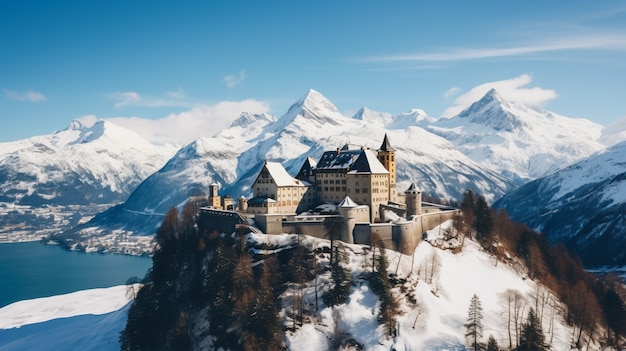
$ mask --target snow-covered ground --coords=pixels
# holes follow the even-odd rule
[[[496,262],[473,241],[466,240],[463,251],[458,253],[433,247],[427,242],[422,242],[417,248],[413,257],[387,250],[390,274],[397,270],[398,279],[407,278],[404,288],[409,292],[401,292],[399,287],[393,288],[394,293],[400,298],[402,315],[398,318],[399,332],[395,338],[386,338],[384,327],[378,324],[377,317],[379,304],[378,298],[364,281],[352,280],[358,285],[353,288],[348,302],[333,309],[326,307],[317,313],[318,323],[308,324],[287,335],[289,348],[295,350],[327,350],[328,336],[337,330],[350,334],[368,350],[465,350],[465,326],[468,308],[472,297],[476,293],[482,304],[484,318],[483,343],[492,334],[502,349],[509,346],[504,303],[501,295],[509,289],[518,290],[530,306],[531,297],[538,285],[506,264]],[[554,336],[547,333],[548,317],[544,317],[544,333],[553,350],[569,350],[571,331],[564,323],[561,315],[554,318]],[[371,253],[365,246],[349,245],[350,255],[350,266],[354,278],[364,271],[371,270]],[[437,262],[432,282],[426,283],[432,261]],[[324,240],[307,238],[303,244],[315,246],[320,245]],[[429,238],[436,238],[440,232],[438,227],[429,232]],[[408,303],[407,295],[413,295],[419,304]],[[288,289],[283,299],[287,299],[290,293]],[[523,312],[525,322],[528,307]],[[283,310],[283,314],[289,316],[289,311]],[[310,239],[317,243],[307,243]]]
[[[4,307],[0,309],[0,351],[18,350],[119,350],[119,333],[125,326],[129,302],[132,298],[132,293],[127,286],[116,286],[110,288],[86,290],[57,296],[20,301]]]

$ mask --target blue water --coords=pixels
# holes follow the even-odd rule
[[[57,295],[86,289],[115,286],[125,284],[128,278],[135,276],[142,278],[151,266],[151,258],[120,255],[74,252],[65,250],[57,246],[44,245],[37,242],[0,244],[0,307],[22,300]]]

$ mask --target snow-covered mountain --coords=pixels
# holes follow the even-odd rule
[[[538,229],[554,242],[561,241],[573,246],[578,250],[586,265],[606,265],[619,264],[626,265],[626,178],[626,140],[555,173],[531,182],[508,194],[494,204],[495,207],[505,208],[513,218]]]
[[[456,148],[481,165],[517,180],[519,185],[536,178],[544,176],[605,148],[599,141],[602,130],[602,126],[585,119],[564,117],[536,106],[532,106],[517,102],[506,101],[493,88],[479,100],[457,115],[449,119],[441,119],[431,125],[428,129],[452,142]]]
[[[158,146],[150,143],[131,131],[106,121],[99,121],[89,128],[77,121],[73,121],[65,130],[12,142],[0,143],[0,220],[1,234],[18,231],[36,231],[44,229],[59,229],[70,224],[75,224],[84,216],[92,215],[106,207],[124,201],[140,182],[162,166],[175,151],[175,146]]]
[[[205,192],[211,182],[219,182],[222,187],[222,194],[228,194],[235,198],[251,195],[250,188],[264,160],[281,162],[290,174],[296,174],[307,156],[319,157],[325,150],[333,150],[347,143],[378,149],[386,132],[396,150],[398,182],[399,191],[404,191],[412,181],[417,182],[425,193],[445,199],[459,199],[466,188],[470,188],[485,195],[492,202],[512,187],[512,182],[491,170],[480,166],[457,150],[448,141],[421,128],[417,124],[429,119],[423,111],[415,111],[386,118],[367,117],[367,113],[357,114],[356,118],[344,117],[332,103],[316,90],[310,90],[279,119],[266,115],[243,115],[228,128],[210,138],[201,138],[183,148],[160,170],[144,181],[129,198],[127,202],[95,217],[92,221],[64,234],[60,239],[71,238],[71,244],[117,231],[115,237],[131,232],[144,235],[153,233],[165,212],[171,207],[181,205],[188,197]]]

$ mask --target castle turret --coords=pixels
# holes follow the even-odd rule
[[[248,210],[248,203],[247,199],[243,196],[241,196],[238,201],[238,210],[242,212],[247,212]]]
[[[357,208],[360,206],[354,202],[350,197],[346,196],[337,206],[339,214],[343,217],[343,227],[341,233],[341,240],[345,242],[350,244],[354,243],[353,235],[353,231],[358,217]]]
[[[215,183],[210,184],[209,199],[209,206],[214,208],[217,209],[221,209],[221,199],[219,195],[219,184]]]
[[[389,173],[388,189],[389,193],[389,201],[397,201],[396,174],[395,149],[391,145],[389,140],[387,134],[385,134],[382,144],[378,150],[377,156],[379,160],[385,168]]]
[[[419,215],[422,213],[421,204],[422,195],[420,190],[419,190],[413,181],[410,186],[405,192],[406,205],[407,211],[406,218],[410,218],[413,216]]]

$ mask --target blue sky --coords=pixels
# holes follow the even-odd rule
[[[506,98],[537,104],[562,115],[587,118],[604,125],[626,115],[626,4],[622,1],[510,1],[492,2],[452,1],[427,3],[414,1],[317,1],[313,2],[209,1],[186,2],[160,1],[56,1],[0,0],[0,143],[63,129],[74,119],[89,121],[99,117],[132,128],[154,141],[187,142],[198,136],[211,136],[244,111],[272,113],[279,116],[311,87],[323,93],[347,116],[363,106],[396,114],[418,107],[435,117],[454,114],[493,86]]]

